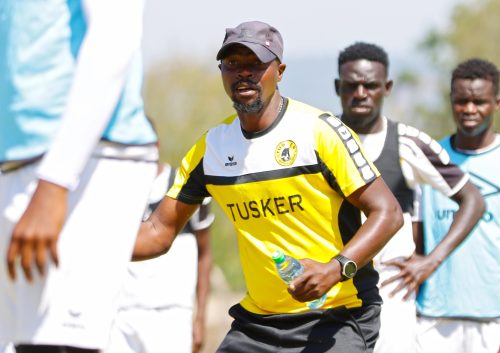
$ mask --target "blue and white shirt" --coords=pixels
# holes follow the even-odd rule
[[[458,151],[452,147],[450,136],[440,142],[448,152],[453,162],[470,175],[472,183],[478,187],[486,202],[486,211],[474,230],[423,284],[418,292],[417,305],[418,312],[424,316],[462,318],[476,320],[486,320],[500,317],[500,167],[500,135],[497,135],[495,143],[487,148],[477,151]],[[422,206],[424,227],[424,246],[426,255],[431,252],[446,234],[458,207],[456,203],[425,185],[423,192]]]
[[[144,112],[141,93],[142,79],[142,66],[140,52],[142,32],[143,0],[120,1],[116,0],[99,1],[95,0],[1,0],[0,5],[0,129],[0,162],[32,158],[47,153],[40,168],[41,176],[65,186],[73,187],[88,158],[99,140],[104,140],[126,145],[146,145],[156,143],[156,135]],[[65,166],[65,171],[60,173],[61,165]]]

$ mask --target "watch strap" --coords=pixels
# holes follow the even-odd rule
[[[342,279],[341,281],[345,281],[346,280],[351,279],[355,276],[347,276],[345,270],[345,268],[348,263],[353,263],[355,266],[357,271],[357,264],[352,260],[345,256],[341,254],[337,254],[334,258],[335,259],[340,263],[341,269],[340,267]]]

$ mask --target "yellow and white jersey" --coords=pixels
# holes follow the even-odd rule
[[[233,223],[237,231],[240,257],[248,292],[240,304],[247,310],[258,314],[293,313],[308,310],[305,304],[295,301],[286,290],[286,285],[277,274],[271,255],[278,248],[297,259],[308,258],[321,262],[327,262],[340,251],[361,225],[360,211],[350,204],[344,197],[378,177],[379,173],[371,162],[366,158],[356,135],[337,118],[305,104],[289,99],[284,99],[284,108],[274,123],[265,130],[252,134],[242,131],[238,115],[233,115],[205,133],[184,157],[173,187],[169,191],[167,195],[187,203],[201,203],[204,197],[212,196]],[[358,307],[365,303],[380,303],[380,298],[376,287],[378,276],[370,263],[360,270],[354,280],[339,283],[330,290],[324,308],[340,306]]]

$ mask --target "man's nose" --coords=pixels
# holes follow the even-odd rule
[[[237,73],[238,72],[239,77],[253,77],[254,75],[252,64],[248,64],[242,63],[238,65]]]
[[[473,114],[477,112],[477,106],[472,102],[467,102],[465,106],[465,112],[469,114]]]
[[[367,92],[364,86],[365,85],[359,84],[356,88],[354,94],[356,98],[365,98],[367,96]]]

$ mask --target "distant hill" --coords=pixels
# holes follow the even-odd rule
[[[336,114],[341,112],[340,102],[334,90],[334,80],[337,76],[337,60],[336,56],[312,57],[297,57],[289,56],[286,60],[287,67],[282,81],[279,86],[282,94]],[[418,117],[413,117],[415,104],[432,104],[433,98],[435,99],[436,83],[431,71],[428,67],[425,59],[415,53],[408,55],[392,55],[390,63],[390,76],[395,82],[393,92],[386,100],[384,106],[384,113],[395,120],[408,122],[418,126]],[[410,86],[398,82],[398,75],[405,70],[410,70],[421,81],[420,85]]]
[[[338,99],[334,91],[333,80],[336,76],[336,62],[334,57],[326,57],[314,58],[310,57],[304,58],[298,57],[288,57],[286,60],[287,67],[282,81],[279,86],[282,94],[312,105],[322,109],[331,111],[336,113],[340,111]]]

